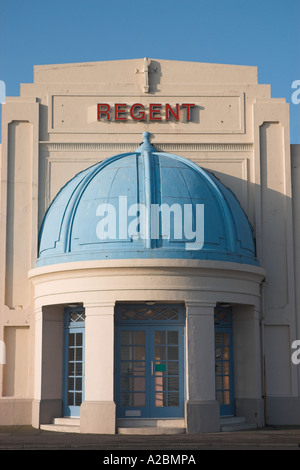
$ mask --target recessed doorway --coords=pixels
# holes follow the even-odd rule
[[[144,304],[120,304],[116,306],[115,315],[116,328],[115,373],[115,398],[117,406],[117,418],[123,418],[171,418],[184,416],[184,334],[185,312],[184,306],[180,304],[156,304],[150,305]]]

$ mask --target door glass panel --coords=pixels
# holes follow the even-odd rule
[[[82,393],[75,393],[75,406],[80,406],[82,402]]]
[[[166,349],[163,345],[163,347],[155,347],[155,357],[156,361],[158,361],[162,362],[166,360]]]
[[[67,395],[68,399],[68,406],[80,406],[82,402],[83,378],[82,358],[83,358],[83,332],[77,332],[75,333],[69,333],[68,337],[69,341],[68,348],[68,391]]]
[[[121,380],[121,387],[124,392],[126,391],[126,392],[132,389],[132,378],[128,377],[122,377]]]
[[[179,391],[179,377],[168,377],[168,390],[171,391]]]
[[[164,345],[165,347],[166,341],[166,331],[155,331],[155,345]]]
[[[128,362],[122,361],[121,364],[121,376],[127,375],[132,375],[133,370],[132,369],[132,362]]]
[[[168,359],[171,360],[176,360],[177,362],[178,358],[178,346],[172,346],[170,347],[169,345],[168,350]]]
[[[179,403],[179,392],[175,393],[168,393],[168,406],[171,407],[177,407]]]
[[[169,331],[167,332],[168,338],[168,344],[171,345],[178,345],[178,332],[176,331]]]
[[[76,380],[76,388],[75,386],[76,391],[81,391],[82,389],[82,379],[81,377],[77,377]]]
[[[223,396],[223,403],[226,405],[230,404],[230,392],[228,391],[224,391]]]
[[[166,393],[156,392],[155,397],[155,406],[158,407],[166,407]]]
[[[130,331],[121,331],[121,344],[124,345],[132,344],[132,332]]]
[[[130,393],[122,393],[121,396],[121,406],[124,407],[132,407],[133,405],[133,395]]]
[[[218,402],[222,405],[230,405],[230,380],[231,366],[230,361],[229,338],[229,332],[216,332],[216,353],[215,357],[216,383],[216,394]]]
[[[144,407],[145,405],[145,393],[134,393],[133,396],[133,405],[131,406],[138,407]]]
[[[145,379],[146,378],[137,376],[138,377],[134,377],[134,391],[137,392],[145,392]]]
[[[135,360],[138,361],[145,361],[145,346],[136,346],[135,351]]]
[[[121,399],[122,407],[144,407],[146,400],[145,396],[146,390],[146,372],[145,353],[146,349],[145,338],[145,331],[129,331],[123,330],[121,334]]]
[[[82,361],[82,342],[79,343],[81,343],[80,346],[77,347],[75,351],[75,360],[78,361]]]
[[[128,346],[122,346],[122,360],[132,360],[132,351],[133,353],[132,347]]]
[[[178,331],[158,330],[154,332],[155,354],[154,381],[155,407],[170,407],[179,406],[179,360]]]
[[[145,345],[145,331],[136,331],[135,334],[135,340],[137,345]]]
[[[75,334],[71,333],[69,335],[69,347],[74,346],[75,336]]]
[[[178,361],[168,362],[168,374],[171,375],[179,376],[179,363]]]
[[[74,361],[75,353],[74,349],[73,348],[69,346],[69,355],[68,353],[69,361],[73,361]],[[70,366],[70,362],[69,363]]]
[[[141,362],[135,362],[134,365],[134,371],[133,369],[134,376],[145,376],[145,361]]]

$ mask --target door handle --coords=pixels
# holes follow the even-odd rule
[[[151,361],[151,373],[152,377],[154,373],[154,363],[155,362]]]

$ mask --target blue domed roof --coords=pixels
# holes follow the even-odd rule
[[[147,258],[197,259],[226,261],[257,265],[253,232],[248,220],[234,194],[227,188],[210,172],[201,168],[187,159],[179,156],[157,151],[148,140],[149,134],[144,132],[144,141],[135,152],[117,155],[92,166],[78,174],[63,187],[52,202],[45,216],[40,232],[37,266],[76,261],[112,259]]]

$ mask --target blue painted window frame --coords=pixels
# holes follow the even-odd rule
[[[80,405],[68,405],[68,382],[69,360],[69,339],[71,333],[82,333],[82,357],[81,361],[75,361],[82,364],[82,386],[81,391],[82,395],[81,404],[84,400],[85,396],[85,321],[75,322],[70,323],[69,318],[70,313],[75,312],[79,312],[84,315],[84,307],[68,307],[64,309],[64,314],[63,353],[63,416],[68,417],[80,417]]]

